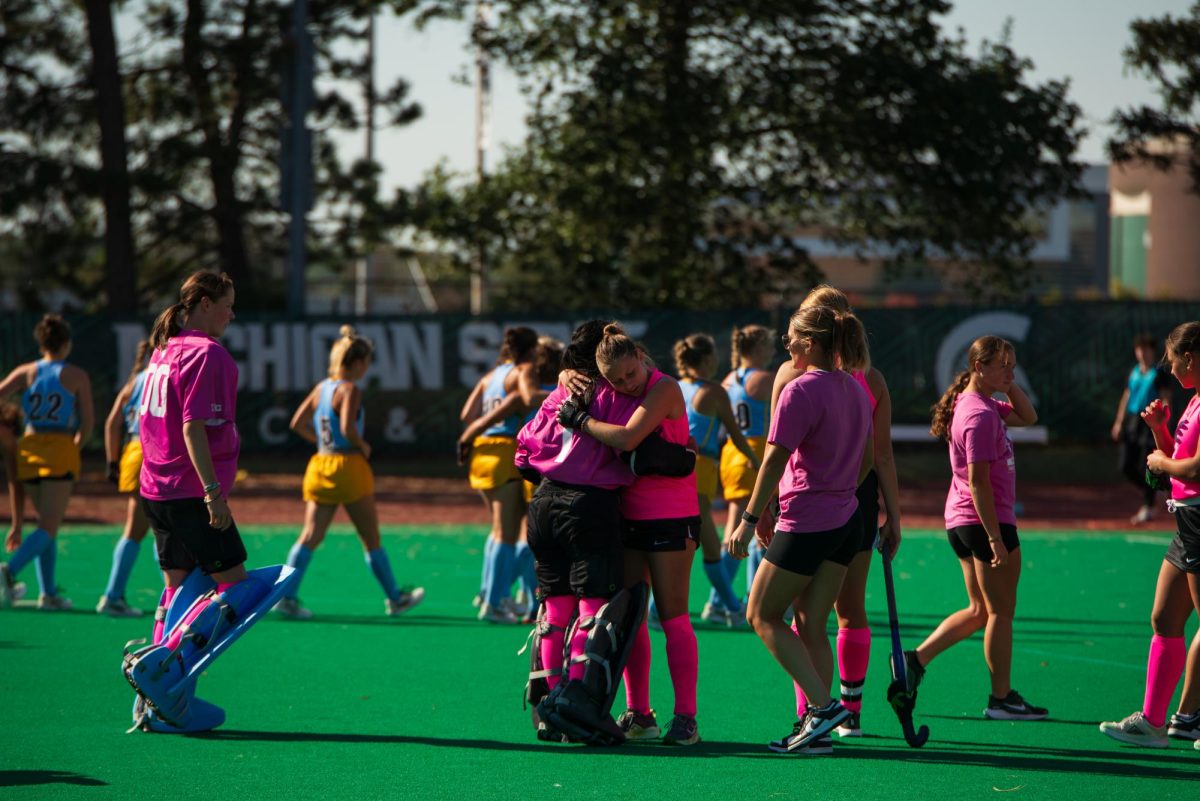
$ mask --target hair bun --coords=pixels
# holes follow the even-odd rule
[[[351,325],[345,324],[340,327],[339,331],[340,337],[353,338],[357,335],[356,329]]]
[[[615,336],[624,335],[625,331],[619,323],[614,322],[606,325],[603,330],[604,336]]]

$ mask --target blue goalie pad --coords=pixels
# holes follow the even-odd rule
[[[288,566],[278,565],[250,571],[247,579],[218,594],[210,592],[189,604],[180,603],[177,608],[191,610],[203,603],[202,609],[186,624],[187,615],[176,612],[181,588],[168,613],[168,622],[175,619],[168,642],[178,633],[180,641],[172,648],[164,644],[146,646],[124,656],[122,670],[127,680],[163,722],[179,727],[185,726],[194,714],[190,710],[196,677],[269,611],[288,591],[297,578],[296,570]]]
[[[178,725],[167,723],[148,707],[141,696],[135,696],[133,711],[133,727],[128,730],[129,733],[138,730],[146,732],[170,734],[180,734],[210,731],[220,726],[225,720],[225,714],[222,708],[195,696],[195,682],[192,682],[188,694],[187,713]]]
[[[177,589],[167,610],[164,625],[164,639],[169,638],[171,632],[179,622],[183,619],[187,612],[196,601],[216,589],[216,582],[197,567],[186,578],[182,585]]]

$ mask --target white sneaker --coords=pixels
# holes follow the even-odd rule
[[[1145,506],[1140,507],[1136,514],[1130,518],[1130,523],[1133,525],[1138,525],[1147,523],[1153,520],[1153,511],[1151,507],[1143,505]]]
[[[481,621],[492,623],[510,625],[515,625],[521,622],[520,618],[512,611],[506,608],[502,605],[494,607],[485,602],[480,607],[477,618]]]
[[[1099,724],[1099,730],[1104,734],[1120,742],[1141,747],[1167,748],[1169,744],[1166,726],[1156,727],[1146,720],[1141,711],[1136,711],[1121,721],[1115,722],[1103,722]]]
[[[703,608],[700,616],[703,621],[714,624],[721,625],[728,625],[728,612],[723,606],[710,602],[706,602]]]
[[[387,615],[392,616],[397,616],[411,609],[420,604],[423,600],[425,592],[422,587],[413,588],[402,590],[399,600],[387,599],[385,605]]]
[[[59,594],[53,595],[49,595],[41,594],[39,598],[37,605],[38,610],[51,611],[63,611],[70,610],[73,605],[71,601]]]
[[[313,613],[308,609],[301,605],[298,598],[294,599],[290,598],[283,598],[275,605],[274,610],[284,617],[295,620],[307,620],[313,618]]]
[[[102,595],[96,607],[97,614],[106,614],[112,617],[141,617],[143,614],[143,610],[130,606],[123,598],[114,600],[109,599],[107,595]]]

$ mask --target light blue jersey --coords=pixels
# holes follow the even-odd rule
[[[125,432],[128,439],[138,438],[139,432],[140,406],[148,370],[142,370],[135,377],[130,397],[122,409],[125,422]]]
[[[342,432],[340,416],[332,403],[336,389],[346,381],[338,379],[327,379],[321,383],[318,403],[313,415],[313,424],[318,437],[318,450],[322,453],[339,453],[356,452],[357,448],[348,441]],[[355,423],[356,429],[361,437],[364,430],[364,410],[360,404]]]
[[[687,379],[682,379],[679,383],[685,402],[690,434],[697,444],[699,454],[715,459],[719,459],[720,447],[719,435],[720,425],[718,418],[705,415],[696,410],[693,406],[693,401],[703,384]]]
[[[78,424],[75,413],[75,396],[61,384],[61,375],[65,362],[42,360],[37,363],[37,372],[34,381],[25,391],[22,398],[22,405],[27,425],[35,432],[74,432]]]
[[[735,381],[725,389],[730,399],[736,421],[744,436],[748,437],[765,437],[767,432],[767,402],[750,397],[746,389],[746,381],[751,374],[757,371],[756,368],[738,368],[734,373]]]
[[[483,392],[482,399],[482,414],[487,414],[501,404],[508,395],[505,389],[506,379],[516,365],[509,362],[496,367],[492,372]],[[512,415],[484,431],[481,436],[494,437],[515,437],[522,423],[521,415]]]

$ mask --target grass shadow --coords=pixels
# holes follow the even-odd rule
[[[480,627],[484,625],[473,617],[426,614],[406,615],[391,617],[385,615],[327,614],[316,613],[313,618],[306,620],[289,620],[276,615],[271,618],[272,622],[289,624],[305,627],[314,627],[322,625],[352,625],[409,627],[414,626],[437,627]],[[515,625],[510,627],[515,631],[526,630],[525,626]]]
[[[0,770],[0,787],[31,786],[54,784],[68,784],[80,786],[109,786],[107,782],[80,774],[67,771],[45,770]]]

